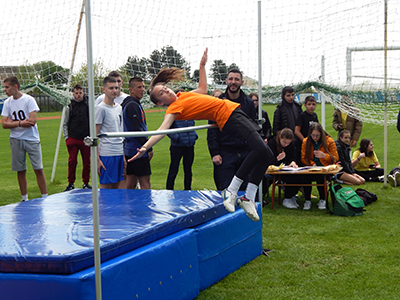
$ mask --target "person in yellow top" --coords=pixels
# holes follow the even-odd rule
[[[373,150],[374,146],[372,141],[368,139],[362,139],[360,143],[360,147],[356,150],[354,152],[352,156],[352,164],[355,169],[356,173],[363,177],[366,181],[383,182],[384,169],[381,167],[378,159],[375,152]]]
[[[148,91],[151,101],[158,106],[168,107],[163,122],[158,130],[162,130],[169,129],[175,120],[210,120],[215,121],[220,130],[238,137],[249,145],[251,151],[241,165],[228,187],[222,191],[223,204],[229,212],[234,212],[236,203],[240,205],[249,217],[254,221],[260,220],[254,203],[258,186],[262,179],[268,166],[272,162],[273,156],[271,151],[258,133],[259,129],[258,125],[254,122],[239,108],[240,104],[207,95],[207,80],[205,68],[207,60],[207,49],[206,49],[200,62],[198,88],[190,92],[182,92],[175,95],[174,91],[166,86],[169,82],[181,79],[184,71],[177,68],[166,68],[161,70],[153,80]],[[149,149],[153,146],[165,136],[165,134],[151,136],[150,138],[129,161],[139,158]],[[248,175],[249,179],[244,196],[238,199],[237,193],[241,184]]]
[[[327,134],[319,123],[313,123],[310,127],[308,136],[303,140],[302,145],[301,157],[302,161],[305,166],[327,166],[336,163],[339,159],[339,157],[334,140]],[[308,211],[311,207],[311,186],[304,186],[305,203],[303,209]],[[319,195],[320,199],[318,203],[318,209],[326,209],[325,191],[323,186],[318,186]],[[304,183],[311,183],[313,180],[320,184],[324,183],[322,175],[307,175],[304,179]]]

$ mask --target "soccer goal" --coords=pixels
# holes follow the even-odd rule
[[[225,88],[225,79],[229,69],[238,68],[243,72],[244,78],[243,90],[247,93],[254,91],[261,93],[263,103],[279,103],[282,87],[292,85],[297,93],[318,92],[324,101],[338,107],[343,96],[347,95],[357,108],[354,116],[366,122],[382,125],[392,125],[396,123],[400,97],[399,89],[400,67],[399,51],[387,51],[385,76],[384,51],[354,52],[350,59],[352,76],[349,85],[348,62],[348,49],[378,47],[383,48],[386,41],[388,49],[400,46],[400,9],[397,0],[368,0],[360,2],[340,0],[290,0],[286,1],[226,0],[217,1],[139,0],[134,2],[122,0],[117,3],[104,0],[97,0],[92,3],[92,33],[94,92],[96,96],[101,94],[102,79],[111,71],[116,70],[122,74],[124,81],[123,90],[128,94],[128,79],[138,75],[149,82],[162,67],[178,67],[185,70],[185,80],[176,85],[188,90],[196,86],[200,56],[205,47],[209,47],[209,61],[207,65],[209,92],[216,88]],[[87,90],[87,64],[86,53],[85,10],[83,1],[71,1],[21,0],[6,7],[1,14],[2,34],[2,54],[0,58],[0,79],[14,74],[20,79],[23,91],[41,90],[63,105],[67,105],[70,100],[72,87],[79,82]],[[146,109],[152,105],[146,95],[142,101]],[[0,87],[0,100],[7,97]]]

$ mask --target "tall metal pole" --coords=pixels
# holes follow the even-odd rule
[[[95,276],[96,292],[96,300],[102,300],[101,285],[101,262],[100,249],[99,226],[99,214],[98,195],[97,164],[97,147],[91,147],[91,165],[92,187],[93,224],[94,248]],[[94,113],[94,84],[93,65],[92,42],[91,17],[91,11],[90,0],[85,0],[86,33],[87,51],[87,61],[88,83],[89,109],[90,135],[92,139],[96,140],[96,131]]]
[[[325,98],[324,98],[321,93],[321,124],[324,130],[325,130],[326,123],[325,104]],[[325,59],[324,55],[322,55],[321,60],[321,79],[322,83],[325,83]]]
[[[384,98],[385,96],[384,105],[384,185],[386,188],[387,182],[386,183],[387,174],[387,99],[387,92],[388,94],[387,85],[387,0],[385,0],[384,3]]]
[[[258,93],[259,97],[258,108],[258,112],[259,120],[263,119],[262,118],[262,51],[261,30],[261,1],[258,1]],[[263,200],[262,202],[263,195],[262,186],[262,182],[261,180],[259,187],[259,202],[262,208],[263,205]]]

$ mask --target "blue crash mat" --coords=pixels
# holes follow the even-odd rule
[[[86,189],[67,192],[52,195],[44,199],[40,198],[25,202],[0,207],[0,272],[66,274],[70,274],[94,265],[92,213],[92,196],[91,191]],[[223,206],[221,197],[216,191],[114,190],[99,190],[100,240],[102,262],[186,228],[196,226],[227,213]]]

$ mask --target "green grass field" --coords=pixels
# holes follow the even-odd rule
[[[197,300],[214,299],[384,299],[400,299],[400,274],[398,245],[400,244],[400,226],[398,221],[400,212],[399,199],[400,188],[384,187],[382,183],[367,183],[361,187],[378,194],[378,201],[367,207],[363,216],[347,218],[332,216],[317,209],[315,199],[311,211],[289,210],[277,205],[272,211],[269,206],[263,208],[263,247],[275,250],[268,257],[260,256],[208,289],[200,293]],[[38,120],[39,131],[41,138],[45,173],[48,183],[49,194],[62,192],[67,185],[67,151],[63,140],[61,144],[55,179],[51,184],[50,179],[60,121],[59,119]],[[1,169],[0,206],[20,201],[16,173],[11,171],[10,160],[9,131],[2,129],[0,137],[3,146],[0,151]],[[196,190],[215,189],[212,173],[212,164],[206,142],[206,130],[198,131],[199,137],[195,147],[195,161],[193,167],[193,181],[192,188]],[[165,138],[154,147],[151,182],[153,189],[164,189],[169,163],[169,139]],[[392,125],[388,130],[388,171],[400,163],[400,134]],[[383,167],[383,127],[364,123],[362,138],[369,138],[374,142],[375,150]],[[41,197],[30,165],[27,171],[29,198]],[[146,113],[149,130],[154,130],[161,124],[163,112],[154,111]],[[326,129],[336,140],[336,134],[331,125],[333,108],[327,104],[326,117]],[[176,189],[183,189],[182,169],[175,184]],[[264,105],[272,121],[275,105]],[[79,161],[76,186],[80,186],[81,161]],[[41,113],[38,117],[59,116],[61,113]],[[195,125],[207,124],[204,120]],[[302,207],[304,200],[300,198],[299,203]],[[321,120],[320,112],[317,107],[317,112]],[[319,194],[314,189],[313,194]]]

